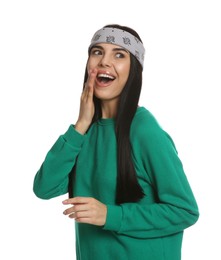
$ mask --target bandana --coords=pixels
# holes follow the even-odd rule
[[[143,68],[144,62],[145,48],[140,40],[130,33],[121,29],[111,28],[106,27],[99,30],[95,33],[92,39],[90,44],[89,49],[94,45],[100,43],[106,43],[118,45],[124,48],[129,51],[129,52],[135,56]]]

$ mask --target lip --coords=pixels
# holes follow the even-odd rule
[[[102,88],[108,87],[109,86],[114,82],[111,81],[106,83],[102,82],[99,82],[96,78],[95,83],[96,81],[96,86]]]
[[[110,72],[106,70],[98,70],[97,73],[97,75],[102,74],[106,74],[115,78],[116,78],[116,76]]]
[[[110,86],[116,78],[113,74],[108,71],[102,70],[98,70],[97,75],[101,74],[105,74],[114,78],[114,80],[107,82],[108,83],[98,81],[97,76],[95,80],[96,81],[96,85],[99,87],[104,88]]]

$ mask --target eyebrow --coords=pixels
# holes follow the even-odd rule
[[[120,47],[116,47],[118,48],[113,48],[112,51],[123,51],[127,53],[128,53],[130,52],[125,49]],[[93,48],[97,48],[103,50],[105,49],[101,46],[99,45],[94,45],[91,49],[92,51]]]

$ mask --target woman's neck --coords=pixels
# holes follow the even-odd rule
[[[114,99],[114,100],[103,101],[102,99],[101,103],[102,117],[103,118],[115,118],[117,113],[117,110],[118,100]]]

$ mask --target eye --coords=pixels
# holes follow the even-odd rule
[[[116,54],[116,58],[124,58],[125,56],[125,54],[120,52],[119,52],[117,53]]]
[[[101,55],[102,54],[101,50],[97,49],[92,49],[91,51],[91,55]]]

